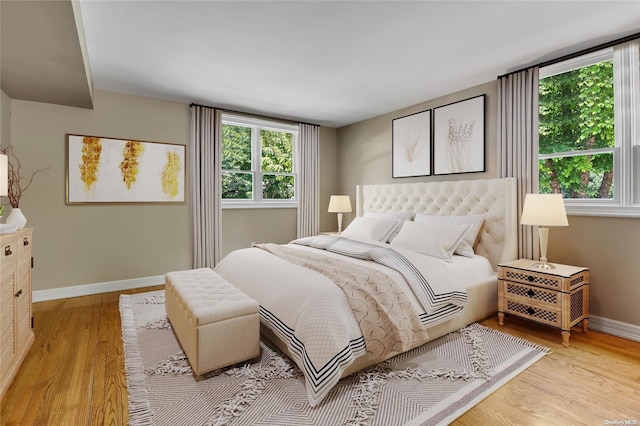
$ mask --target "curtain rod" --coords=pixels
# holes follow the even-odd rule
[[[621,38],[604,43],[572,53],[561,56],[557,58],[545,61],[537,64],[526,66],[499,76],[498,79],[520,72],[524,70],[536,67],[540,68],[558,63],[581,56],[600,50],[640,38],[640,33],[636,33]]]
[[[241,115],[273,121],[277,121],[288,124],[295,124],[293,125],[304,124],[311,125],[320,127],[320,125],[312,123],[308,123],[300,121],[296,121],[288,119],[277,118],[264,115],[250,113],[246,112],[227,109],[221,108],[205,105],[195,103],[191,103],[189,107],[196,106],[203,107],[207,108],[218,109],[224,112],[228,113]]]

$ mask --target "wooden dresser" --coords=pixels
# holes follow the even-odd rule
[[[34,340],[32,325],[32,245],[33,228],[25,228],[13,234],[0,235],[0,278],[0,399],[4,396],[24,359]]]

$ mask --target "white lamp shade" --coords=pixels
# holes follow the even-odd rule
[[[0,154],[0,196],[8,196],[8,158],[5,154]]]
[[[328,212],[333,213],[347,213],[352,211],[349,195],[331,195],[329,205]]]
[[[563,199],[561,194],[526,194],[525,200],[520,223],[524,225],[549,226],[568,226],[568,222]]]

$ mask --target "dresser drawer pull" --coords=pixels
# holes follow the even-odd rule
[[[527,291],[527,295],[530,297],[534,297],[536,293],[532,290],[530,289]]]
[[[28,237],[25,237],[23,240],[23,245],[25,246],[29,245],[29,242]]]
[[[4,252],[5,252],[5,256],[8,256],[12,254],[11,248],[10,246],[6,246]]]
[[[532,282],[536,279],[535,278],[534,276],[528,276],[527,279],[528,277],[528,281]]]
[[[16,298],[20,296],[22,294],[23,290],[21,288],[15,295]]]
[[[535,313],[535,309],[534,309],[530,307],[526,309],[528,310],[526,311],[530,314],[528,315],[534,315]]]

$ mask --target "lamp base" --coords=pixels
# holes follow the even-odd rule
[[[536,262],[531,265],[532,267],[542,269],[548,270],[551,269],[555,269],[555,265],[548,263],[546,258],[542,257],[539,262]]]

